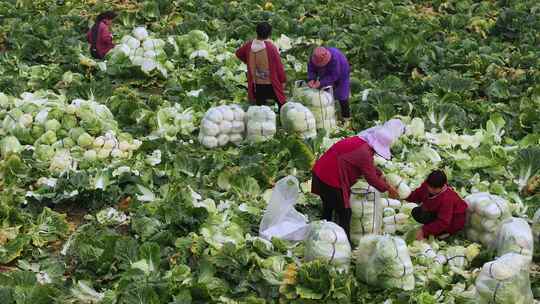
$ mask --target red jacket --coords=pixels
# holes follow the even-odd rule
[[[270,78],[273,89],[281,105],[287,100],[284,92],[284,84],[286,81],[286,76],[282,62],[277,48],[269,41],[265,41],[265,44],[268,56],[268,61],[270,73]],[[250,70],[248,56],[251,49],[252,40],[246,43],[236,51],[236,56],[243,62],[248,65],[248,70],[247,74],[248,82],[248,96],[251,101],[255,101],[255,93],[254,95],[255,85]]]
[[[375,167],[374,162],[374,150],[363,140],[358,135],[340,140],[336,143],[326,152],[322,156],[315,164],[313,168],[313,172],[321,181],[330,186],[342,190],[345,208],[350,208],[350,189],[357,181],[360,177],[364,177],[367,182],[381,192],[387,191],[388,187],[384,179],[381,178],[382,172]],[[311,188],[314,194],[320,195],[319,189]]]
[[[113,48],[114,48],[114,44],[112,40],[112,35],[109,31],[108,26],[101,22],[100,22],[98,30],[96,47],[98,55],[102,58]],[[92,29],[91,27],[87,34],[87,40],[91,45],[93,41]]]
[[[435,236],[447,233],[453,234],[463,229],[465,223],[466,213],[468,206],[452,188],[447,186],[442,192],[430,198],[426,183],[424,182],[419,188],[412,192],[410,196],[406,200],[410,202],[420,203],[423,211],[433,212],[437,213],[437,219],[431,223],[423,225],[422,229],[425,236],[433,235]]]

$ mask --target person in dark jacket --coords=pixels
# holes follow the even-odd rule
[[[236,51],[236,56],[247,65],[248,69],[247,73],[248,83],[248,94],[249,100],[256,103],[256,105],[265,105],[269,99],[277,102],[280,108],[286,101],[286,97],[284,91],[284,85],[287,80],[283,64],[282,64],[279,52],[277,48],[270,39],[272,28],[270,24],[263,22],[258,24],[256,28],[257,38],[247,42]]]
[[[112,35],[110,31],[113,19],[117,16],[115,12],[107,11],[97,16],[95,24],[93,25],[87,33],[87,39],[90,45],[90,51],[92,56],[97,59],[103,59],[108,52],[113,48],[114,48],[114,44],[112,40]]]
[[[350,67],[347,59],[343,53],[336,48],[322,47],[317,47],[314,51],[308,64],[308,86],[316,89],[333,86],[334,96],[340,103],[341,113],[346,125],[349,125],[350,113],[349,101],[350,91]]]
[[[369,184],[381,192],[389,192],[390,198],[398,198],[397,190],[387,183],[381,172],[374,164],[374,154],[376,153],[386,159],[391,159],[390,147],[404,132],[404,125],[399,119],[393,119],[380,126],[374,127],[364,131],[358,135],[340,140],[336,143],[317,160],[312,171],[312,193],[320,196],[323,204],[323,219],[331,221],[335,212],[338,219],[337,224],[343,228],[350,240],[350,224],[352,213],[350,203],[350,194],[351,188],[360,178],[364,178]]]
[[[424,225],[418,230],[416,237],[419,241],[431,235],[438,236],[445,234],[454,234],[462,230],[465,224],[466,217],[466,213],[468,206],[464,200],[447,184],[447,177],[443,171],[436,170],[429,175],[424,183],[409,196],[406,200],[414,203],[420,203],[421,206],[413,208],[412,213],[412,217],[418,222]]]

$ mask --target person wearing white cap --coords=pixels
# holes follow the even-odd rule
[[[350,221],[352,213],[350,207],[350,188],[356,183],[359,178],[363,178],[380,192],[388,192],[391,198],[398,198],[397,190],[387,183],[382,173],[374,164],[374,155],[377,154],[386,159],[391,159],[391,146],[405,131],[405,126],[399,119],[392,119],[383,124],[363,131],[358,135],[342,139],[336,143],[318,159],[312,170],[312,193],[319,195],[323,203],[323,219],[332,221],[333,213],[337,214],[337,224],[341,226],[349,236]]]

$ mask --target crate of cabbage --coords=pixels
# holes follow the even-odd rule
[[[350,231],[351,240],[353,244],[358,244],[362,237],[367,234],[380,234],[381,232],[383,220],[383,208],[381,200],[381,194],[376,189],[372,187],[364,181],[360,181],[352,187],[350,200],[352,216],[351,220]]]

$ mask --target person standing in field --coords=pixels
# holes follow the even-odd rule
[[[374,155],[377,154],[386,159],[391,159],[391,146],[404,133],[405,127],[399,119],[391,119],[383,125],[365,130],[358,135],[342,139],[329,148],[316,162],[312,170],[312,193],[320,196],[323,206],[323,219],[331,222],[335,212],[337,216],[337,224],[343,228],[350,240],[350,225],[352,214],[350,202],[351,187],[361,178],[365,179],[367,183],[381,192],[388,192],[391,198],[398,198],[397,190],[387,183],[382,173],[374,164]]]
[[[114,46],[113,39],[112,41],[111,27],[113,19],[117,16],[113,11],[108,11],[98,15],[95,23],[90,29],[87,33],[87,39],[90,45],[90,51],[92,56],[97,59],[103,59],[105,56]]]
[[[257,105],[266,105],[268,100],[277,102],[279,109],[286,101],[286,97],[284,91],[284,85],[286,81],[286,76],[279,52],[277,48],[270,39],[272,28],[270,24],[266,22],[261,22],[256,27],[257,38],[247,42],[236,51],[236,57],[247,65],[248,93],[249,100]]]
[[[334,98],[338,100],[340,104],[341,114],[345,127],[348,128],[350,124],[350,109],[349,105],[350,87],[350,67],[347,59],[343,53],[336,48],[322,47],[322,46],[315,49],[308,63],[308,86],[315,89],[319,89],[330,86],[333,87],[334,94]]]

